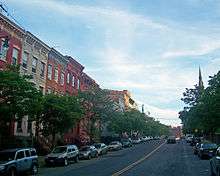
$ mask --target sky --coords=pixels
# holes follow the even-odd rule
[[[50,46],[55,48],[65,55],[70,55],[83,65],[85,66],[85,72],[89,74],[103,88],[122,90],[126,89],[130,91],[134,99],[140,106],[144,103],[145,112],[149,111],[151,116],[165,124],[175,126],[180,125],[181,121],[178,118],[178,112],[183,109],[184,105],[181,101],[182,94],[186,88],[191,88],[198,83],[198,77],[199,67],[201,67],[204,85],[206,86],[210,76],[216,74],[220,68],[220,1],[210,0],[149,0],[145,1],[141,0],[0,0],[6,6],[8,11],[19,23],[26,30],[31,32]]]

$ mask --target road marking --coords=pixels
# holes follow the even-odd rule
[[[160,145],[155,149],[145,156],[141,158],[135,162],[131,164],[119,171],[111,175],[114,176],[119,176],[125,172],[131,169],[140,163],[148,158],[160,148],[167,142],[165,142]]]

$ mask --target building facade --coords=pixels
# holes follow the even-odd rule
[[[68,62],[66,58],[60,53],[56,50],[52,48],[49,53],[48,56],[47,68],[46,83],[46,93],[52,93],[56,94],[63,95],[66,93],[66,70]]]
[[[22,44],[25,33],[25,31],[20,27],[10,20],[0,13],[0,49],[1,53],[0,60],[0,70],[4,70],[5,69],[7,64],[13,65],[17,65],[21,63],[22,51]],[[8,43],[9,45],[7,51],[5,50],[3,45],[4,43],[8,38]]]
[[[20,73],[23,75],[31,75],[32,77],[33,78],[29,80],[36,86],[37,89],[41,90],[43,94],[45,94],[46,86],[46,77],[48,54],[50,50],[49,46],[48,46],[39,39],[29,32],[26,32],[23,40],[22,47],[22,54],[20,66]],[[15,122],[14,131],[14,135],[17,136],[30,136],[30,134],[36,135],[35,134],[35,129],[34,131],[35,125],[34,127],[35,122],[28,121],[28,117],[27,116],[17,122]]]

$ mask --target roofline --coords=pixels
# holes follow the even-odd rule
[[[26,31],[25,35],[26,33],[26,35],[31,37],[35,40],[39,42],[41,44],[49,51],[51,50],[51,47],[50,47],[46,44],[40,39],[30,32],[28,31]]]
[[[73,57],[67,55],[65,56],[68,60],[68,61],[72,62],[78,66],[79,66],[81,70],[84,70],[85,67],[74,59]]]
[[[1,13],[0,14],[0,18],[1,18],[11,25],[12,26],[19,30],[22,34],[25,34],[25,29],[24,29],[14,22]]]

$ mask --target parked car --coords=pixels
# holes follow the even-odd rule
[[[84,147],[80,148],[79,157],[81,159],[90,159],[96,157],[98,157],[98,150],[94,147],[96,146],[82,146]]]
[[[132,143],[134,144],[138,144],[141,143],[141,139],[139,138],[134,138],[136,139],[132,139]]]
[[[210,160],[210,165],[211,175],[214,176],[220,176],[220,147],[219,147],[216,152],[215,156]]]
[[[79,155],[79,151],[76,145],[66,145],[64,146],[58,146],[53,149],[52,152],[45,157],[45,161],[46,165],[53,165],[57,164],[67,166],[69,163],[69,161],[75,160],[73,161],[78,162]]]
[[[175,136],[171,136],[167,138],[167,144],[175,144],[176,143],[176,139]]]
[[[95,146],[97,150],[99,155],[102,155],[107,153],[108,152],[108,148],[106,144],[102,143],[97,143],[93,145]]]
[[[108,149],[109,151],[118,150],[122,149],[122,144],[118,141],[114,141],[112,142],[108,145]]]
[[[132,144],[131,140],[127,139],[121,139],[122,146],[125,148],[127,147],[131,147],[132,145]]]
[[[32,175],[36,175],[38,172],[38,157],[35,149],[33,148],[21,148],[17,149],[11,149],[0,151],[0,175],[14,176],[15,175],[23,173],[30,172]]]
[[[144,137],[141,137],[141,141],[144,142],[148,141],[149,139],[150,138],[146,136],[142,136]]]
[[[199,149],[201,145],[201,143],[197,143],[193,148],[193,152],[195,155],[198,154]]]
[[[211,143],[201,143],[200,147],[198,151],[198,155],[202,160],[205,156],[206,157],[210,158],[214,156],[217,149],[217,144]]]
[[[200,137],[193,137],[191,141],[190,140],[190,145],[193,146],[194,146],[198,143],[202,141],[201,140]]]
[[[187,143],[190,143],[193,139],[193,135],[188,134],[187,136],[186,134],[186,139]]]

